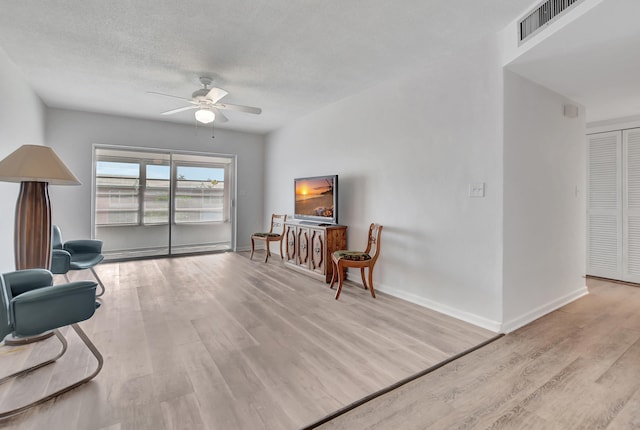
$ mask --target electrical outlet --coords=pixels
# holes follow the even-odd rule
[[[483,183],[473,183],[469,184],[469,197],[485,197],[485,184]]]

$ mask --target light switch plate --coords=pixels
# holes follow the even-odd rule
[[[485,184],[483,183],[473,183],[469,184],[469,197],[485,197]]]

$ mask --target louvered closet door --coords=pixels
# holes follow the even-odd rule
[[[597,276],[615,279],[622,279],[623,275],[622,261],[622,205],[621,132],[610,132],[596,134],[588,136],[588,165],[587,240],[587,274]]]
[[[640,283],[640,129],[631,129],[623,132],[623,201],[623,264],[624,280],[632,282]]]

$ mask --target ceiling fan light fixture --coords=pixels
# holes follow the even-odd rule
[[[207,124],[213,122],[215,118],[215,113],[208,109],[200,109],[195,112],[195,119],[199,122],[205,124]]]

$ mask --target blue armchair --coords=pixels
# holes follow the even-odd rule
[[[56,225],[52,225],[52,255],[51,272],[55,274],[63,274],[69,283],[69,278],[67,272],[70,270],[82,270],[89,269],[100,286],[101,290],[97,295],[98,298],[103,295],[105,291],[104,285],[93,268],[103,260],[102,249],[103,242],[99,240],[74,240],[63,243],[60,228]]]
[[[28,343],[48,337],[42,333],[52,332],[62,344],[62,350],[54,357],[33,366],[0,378],[0,384],[52,363],[67,351],[67,341],[57,328],[70,325],[92,353],[98,362],[97,368],[92,374],[53,393],[13,410],[0,412],[0,419],[19,413],[29,408],[47,401],[93,379],[101,370],[104,358],[77,323],[91,317],[95,312],[97,305],[95,300],[97,283],[93,281],[79,281],[54,286],[52,273],[44,269],[30,269],[6,273],[0,276],[0,296],[2,303],[1,312],[0,335],[6,345],[16,345]]]

